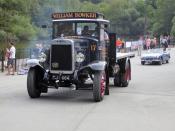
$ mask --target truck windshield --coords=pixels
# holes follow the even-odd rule
[[[60,37],[69,36],[82,36],[93,37],[98,38],[99,36],[99,24],[95,22],[83,22],[77,21],[79,22],[73,21],[57,21],[53,23],[53,39]]]

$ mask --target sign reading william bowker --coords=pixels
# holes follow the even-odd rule
[[[55,19],[70,19],[77,18],[80,19],[78,18],[92,19],[96,19],[98,16],[98,14],[93,12],[69,12],[65,13],[56,13],[52,14],[52,18]]]

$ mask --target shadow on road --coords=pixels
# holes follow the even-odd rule
[[[46,94],[41,94],[41,97],[38,99],[41,101],[59,102],[75,102],[86,103],[90,103],[94,102],[93,99],[92,91],[88,91],[74,90],[61,90],[63,89],[59,90],[57,92],[57,90],[50,92]]]

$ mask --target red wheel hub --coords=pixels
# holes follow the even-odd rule
[[[103,96],[105,92],[106,80],[105,74],[103,73],[101,77],[100,85],[101,95],[102,96]]]

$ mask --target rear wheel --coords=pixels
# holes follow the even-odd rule
[[[128,63],[125,69],[127,70],[123,73],[121,73],[121,85],[122,87],[126,87],[130,84],[129,83],[131,76],[131,67],[130,63]]]
[[[126,73],[120,73],[116,75],[115,74],[114,81],[114,86],[121,87],[127,87],[129,83],[130,78],[129,80],[129,75],[126,71]]]
[[[121,74],[121,86],[123,87],[127,87],[129,84],[129,75],[125,73]]]
[[[119,73],[117,73],[114,77],[114,86],[120,87],[121,85],[121,77]]]
[[[34,68],[30,68],[29,73],[28,71],[27,82],[27,87],[28,93],[31,98],[39,98],[41,94],[41,90],[38,84],[38,83],[41,79],[41,76],[38,71]]]
[[[103,72],[98,72],[94,74],[93,89],[93,93],[94,101],[98,102],[102,100],[104,96],[106,88],[106,76],[105,71],[101,71]]]

